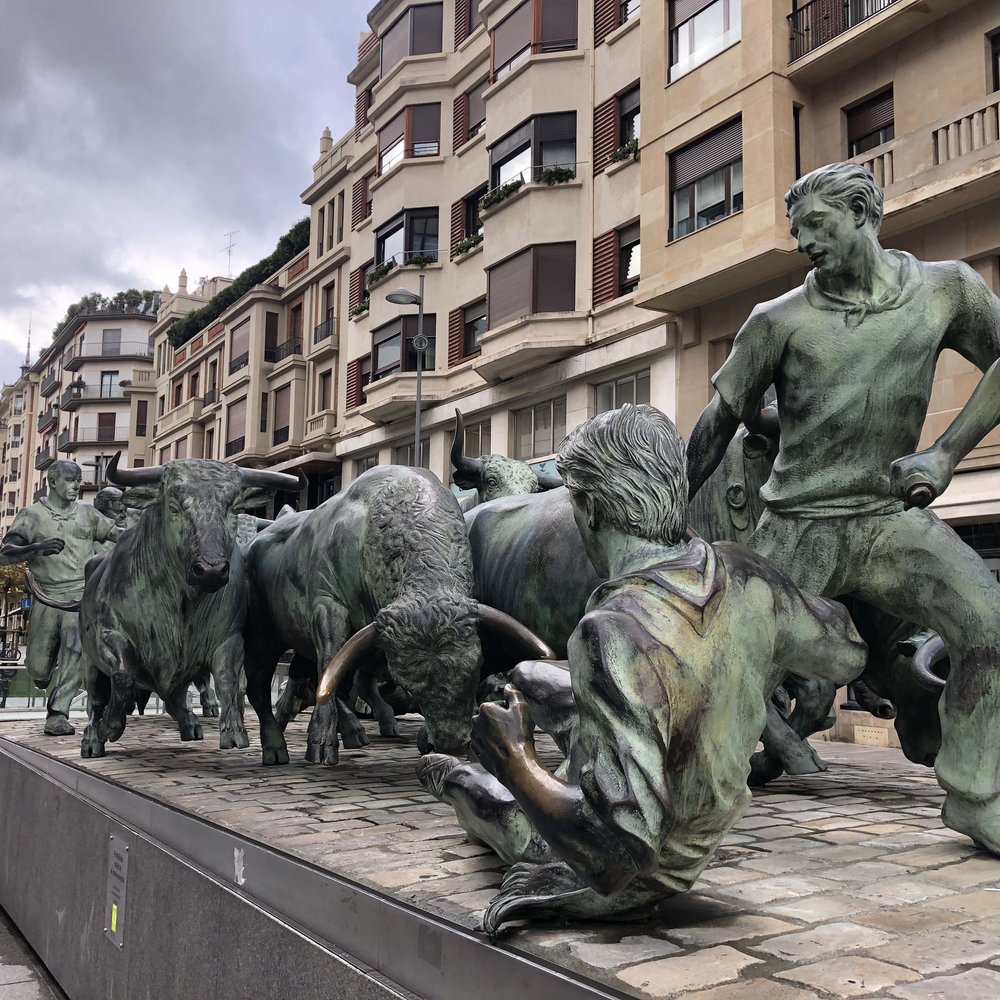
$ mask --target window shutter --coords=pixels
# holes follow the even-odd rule
[[[290,418],[290,408],[291,386],[287,384],[274,392],[274,423],[273,425],[276,430],[289,426]]]
[[[245,436],[246,424],[247,399],[243,399],[231,404],[228,409],[227,432],[227,443],[233,442]]]
[[[361,266],[352,271],[350,276],[349,295],[349,308],[352,310],[362,303],[364,295],[364,275],[365,267]]]
[[[617,264],[619,244],[617,231],[613,230],[597,236],[594,240],[593,261],[593,303],[594,307],[618,297],[618,268]]]
[[[346,382],[346,396],[345,405],[346,409],[351,409],[361,405],[361,384],[360,379],[361,367],[363,359],[359,358],[349,362],[347,369]]]
[[[535,292],[535,312],[558,312],[575,310],[575,243],[541,244],[534,248],[535,260],[534,288]]]
[[[455,5],[455,15],[454,48],[457,50],[460,45],[469,35],[471,4],[476,2],[478,5],[478,0],[456,0]]]
[[[575,140],[576,136],[576,112],[547,114],[537,116],[538,138],[540,142]]]
[[[352,193],[352,229],[356,229],[366,217],[367,191],[367,178],[362,178],[354,182]]]
[[[620,95],[618,99],[618,106],[619,114],[623,116],[640,108],[640,86],[637,84],[626,92]]]
[[[619,26],[619,20],[620,0],[595,0],[594,7],[594,42],[595,46],[602,44],[608,35]]]
[[[576,47],[578,30],[577,29],[578,14],[577,9],[577,0],[542,0],[542,5],[540,30],[542,46],[547,50],[564,48],[568,49]]]
[[[231,360],[248,352],[250,344],[250,321],[246,320],[232,330],[231,353]]]
[[[448,336],[448,367],[452,367],[460,363],[464,358],[464,309],[460,308],[450,311],[449,315]]]
[[[488,270],[488,329],[493,329],[505,322],[531,313],[532,261],[532,252],[530,248]]]
[[[413,55],[433,53],[440,53],[442,49],[443,25],[443,4],[437,3],[419,6],[411,8],[412,24],[410,49],[409,54]]]
[[[676,190],[740,158],[742,154],[742,129],[741,118],[732,122],[692,143],[671,155],[671,190]]]
[[[357,142],[362,132],[368,124],[368,94],[367,90],[362,88],[356,98],[356,105],[354,137]]]
[[[531,142],[532,126],[532,120],[529,120],[490,147],[490,158],[491,172],[495,163],[499,162],[511,153]]]
[[[894,109],[893,90],[891,88],[846,111],[848,136],[848,141],[853,142],[894,122]]]
[[[380,69],[380,77],[383,78],[392,70],[394,66],[409,54],[410,30],[410,11],[408,10],[381,36]]]
[[[693,17],[712,4],[716,0],[670,0],[670,18],[668,27],[672,29]]]
[[[405,109],[378,132],[378,144],[380,153],[390,147],[404,135],[406,114]]]
[[[469,112],[470,100],[468,94],[463,94],[455,98],[453,105],[453,151],[458,150],[469,139]]]
[[[495,28],[493,32],[493,69],[501,67],[511,60],[517,53],[531,43],[531,2],[525,2]]]
[[[451,211],[451,254],[454,255],[457,244],[465,238],[465,221],[466,209],[465,200],[463,199],[452,204]]]
[[[618,148],[618,121],[617,98],[612,97],[594,107],[593,167],[595,175],[603,172],[609,162],[610,154]]]
[[[411,106],[411,141],[414,147],[422,143],[432,143],[439,144],[440,138],[440,103],[424,104]]]
[[[484,121],[486,116],[484,94],[485,90],[489,84],[488,76],[474,86],[467,94],[468,102],[469,126],[477,125]]]

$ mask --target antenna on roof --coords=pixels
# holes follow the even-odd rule
[[[237,230],[224,234],[228,241],[227,246],[223,248],[220,252],[227,253],[227,277],[232,278],[231,267],[232,249],[236,244],[232,237],[240,231]]]
[[[22,376],[27,376],[31,366],[30,356],[31,350],[31,329],[32,315],[29,311],[29,318],[26,349],[25,360],[21,367]]]

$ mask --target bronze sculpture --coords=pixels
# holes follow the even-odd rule
[[[84,589],[84,567],[96,548],[118,536],[118,528],[90,505],[77,502],[82,480],[82,470],[74,461],[58,460],[49,467],[47,474],[50,495],[19,511],[0,548],[0,565],[25,562],[35,580],[59,600],[79,599]],[[31,611],[25,665],[36,687],[46,688],[53,684],[47,700],[47,716],[43,731],[48,735],[72,735],[75,731],[68,718],[71,701],[84,687],[81,669],[82,650],[78,616],[36,602]]]
[[[942,739],[935,763],[938,779],[947,792],[943,821],[996,854],[1000,848],[1000,587],[977,555],[924,506],[945,490],[958,463],[1000,419],[1000,301],[969,266],[961,262],[922,263],[908,253],[883,249],[878,240],[884,196],[872,176],[855,163],[825,165],[797,180],[786,195],[791,234],[814,265],[803,286],[756,308],[739,333],[729,359],[714,378],[716,394],[699,419],[688,448],[690,486],[694,492],[715,467],[742,418],[749,418],[766,387],[776,384],[782,437],[772,476],[760,492],[767,508],[750,544],[811,591],[831,598],[848,594],[889,614],[940,633],[950,657],[950,673],[941,704]],[[945,348],[953,349],[986,373],[968,403],[930,449],[914,454],[927,410],[937,356]]]
[[[724,835],[747,809],[749,759],[765,722],[765,699],[787,670],[844,682],[862,671],[866,650],[842,605],[808,596],[762,559],[737,544],[686,540],[687,488],[683,443],[669,419],[650,406],[629,406],[595,416],[570,434],[558,449],[557,467],[569,490],[576,522],[595,570],[606,579],[590,597],[585,615],[568,642],[568,671],[546,661],[519,664],[507,690],[507,705],[483,704],[474,722],[472,741],[480,766],[442,755],[427,756],[418,765],[418,777],[434,794],[453,805],[464,828],[514,865],[486,913],[483,927],[493,935],[506,920],[526,917],[617,918],[646,916],[665,898],[692,886]],[[536,757],[532,733],[535,723],[550,729],[569,756],[557,775],[547,771]]]

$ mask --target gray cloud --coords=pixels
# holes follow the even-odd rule
[[[178,0],[166,5],[154,0],[14,0],[4,5],[4,28],[0,36],[0,246],[0,379],[16,378],[30,311],[35,355],[70,302],[92,289],[110,293],[124,287],[173,287],[182,265],[193,278],[226,272],[225,232],[239,230],[233,257],[234,273],[270,251],[279,235],[306,212],[297,195],[308,185],[322,127],[329,125],[336,137],[351,127],[354,94],[345,79],[355,60],[357,36],[365,27],[368,0],[285,0],[266,6],[231,0]],[[4,344],[22,345],[10,354]]]

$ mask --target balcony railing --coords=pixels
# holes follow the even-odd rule
[[[147,423],[137,423],[135,429],[135,437],[145,437],[147,434]]]
[[[540,164],[529,167],[507,178],[482,196],[479,205],[480,212],[491,209],[516,193],[526,184],[541,184],[553,186],[575,180],[578,174],[576,161],[552,164]]]
[[[61,409],[74,408],[77,403],[88,401],[121,400],[125,399],[125,391],[120,385],[106,386],[93,386],[76,384],[67,388],[62,395],[60,402]]]
[[[315,326],[313,338],[314,345],[330,338],[336,330],[336,318],[332,316],[323,322]]]
[[[4,512],[5,516],[14,516],[17,512],[17,507],[9,505],[5,507]]]
[[[22,437],[13,437],[9,442],[8,447],[12,450],[18,448],[22,445],[23,441]]]
[[[494,69],[490,82],[494,83],[522,64],[530,55],[554,52],[574,50],[577,46],[577,37],[563,39],[554,39],[543,42],[536,42],[527,45],[511,57],[508,61]]]
[[[810,0],[787,16],[790,27],[790,62],[803,56],[891,5],[896,0]]]
[[[39,433],[43,432],[54,425],[58,418],[58,408],[49,408],[39,416],[37,424],[37,429]]]
[[[228,367],[228,372],[231,375],[240,370],[249,366],[249,350],[231,360]]]
[[[74,431],[64,430],[58,437],[58,450],[68,450],[81,445],[96,443],[126,443],[129,438],[129,428],[126,424],[108,427],[96,427],[80,428]]]
[[[126,358],[149,359],[153,356],[148,342],[127,342],[115,344],[93,344],[73,345],[65,351],[63,365],[66,370],[77,370],[85,361],[92,360]]]
[[[46,449],[37,453],[34,460],[34,466],[36,470],[43,470],[53,463],[56,459],[56,455],[53,451]]]
[[[953,120],[932,130],[935,166],[942,164],[996,142],[1000,139],[1000,93],[992,93],[974,108],[956,116]]]
[[[216,403],[219,399],[219,388],[213,387],[204,394],[203,399],[203,406],[207,407]]]
[[[246,445],[246,438],[243,436],[226,443],[225,448],[225,456],[228,458],[244,450]]]
[[[60,377],[58,373],[52,373],[43,378],[40,385],[40,391],[42,396],[50,396],[59,386]]]
[[[278,362],[288,357],[302,353],[302,337],[294,337],[273,348],[265,348],[264,353],[264,360],[267,362]]]
[[[289,438],[289,425],[284,427],[275,429],[272,435],[272,444],[275,446],[286,443]]]
[[[620,23],[623,24],[640,13],[640,0],[621,0],[620,4],[619,13]]]

